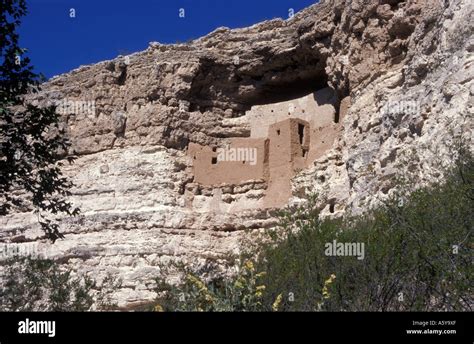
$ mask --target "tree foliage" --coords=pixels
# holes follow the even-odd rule
[[[25,0],[4,0],[0,9],[0,166],[0,216],[5,215],[15,210],[35,210],[40,224],[47,238],[54,241],[62,237],[57,223],[50,218],[52,214],[64,213],[70,215],[76,215],[79,211],[65,200],[73,183],[62,175],[60,158],[67,153],[69,144],[55,106],[40,107],[29,104],[27,95],[40,90],[40,85],[44,78],[34,72],[29,59],[25,54],[25,50],[19,47],[17,28],[20,24],[20,20],[27,12]],[[75,159],[70,155],[67,160],[71,162]]]

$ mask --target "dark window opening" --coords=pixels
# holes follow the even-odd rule
[[[277,130],[277,135],[280,135],[281,133],[280,129]]]
[[[117,79],[117,84],[120,85],[124,85],[126,81],[127,77],[127,71],[126,67],[124,68],[122,68],[121,72],[118,78]]]
[[[215,148],[214,146],[212,149],[213,152],[216,152],[217,150],[216,146]]]
[[[333,203],[331,203],[329,209],[330,213],[334,213],[335,209],[335,204]]]
[[[217,157],[213,157],[212,159],[212,163],[213,165],[217,164]]]
[[[334,116],[334,123],[337,123],[335,124],[339,123],[340,117],[340,113],[339,115],[340,110],[338,109],[337,109]]]
[[[305,149],[303,149],[302,152],[303,157],[306,157],[307,156],[307,152],[309,152]]]
[[[303,144],[304,140],[304,132],[305,126],[302,124],[298,124],[298,132],[300,144]]]

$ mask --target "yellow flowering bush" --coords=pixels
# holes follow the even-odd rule
[[[324,282],[324,285],[322,291],[322,295],[324,299],[328,299],[330,298],[330,294],[329,289],[336,277],[336,275],[335,274],[331,274],[329,278]]]
[[[282,302],[282,294],[279,294],[272,305],[272,309],[275,313],[276,312],[279,310],[281,302]]]
[[[166,285],[166,296],[162,297],[158,304],[155,308],[163,309],[162,304],[166,305],[166,310],[179,311],[259,311],[263,310],[262,299],[266,290],[266,286],[258,282],[265,276],[265,272],[256,272],[255,263],[251,260],[245,260],[240,266],[238,274],[232,279],[225,280],[219,279],[207,282],[193,273],[187,271],[183,284],[176,286]],[[159,287],[159,291],[163,293],[163,282]]]

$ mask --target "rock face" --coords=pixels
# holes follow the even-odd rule
[[[0,241],[21,246],[34,242],[38,250],[100,280],[109,272],[124,280],[116,297],[121,306],[130,307],[153,299],[153,280],[170,261],[179,260],[196,267],[210,260],[222,267],[239,249],[239,242],[248,230],[261,230],[275,225],[275,209],[289,202],[298,202],[306,193],[318,193],[328,199],[321,214],[336,216],[348,211],[358,213],[378,203],[394,191],[393,178],[400,174],[420,185],[443,177],[439,167],[453,159],[450,148],[457,136],[472,144],[473,82],[474,71],[473,2],[468,0],[332,0],[309,7],[288,20],[272,20],[243,29],[221,28],[189,44],[167,45],[152,42],[145,51],[78,69],[50,80],[34,103],[57,102],[72,141],[71,153],[79,155],[76,162],[64,171],[75,183],[72,200],[81,208],[82,216],[62,219],[62,229],[67,238],[52,245],[37,239],[41,234],[31,213],[13,214],[0,219]],[[244,147],[260,147],[261,171],[233,173],[233,165],[215,178],[207,178],[192,157],[198,146],[210,164],[220,164],[213,149],[231,146],[236,142],[245,142]],[[295,127],[293,147],[295,151],[286,158],[270,142],[276,142],[280,123],[304,123],[307,128]]]

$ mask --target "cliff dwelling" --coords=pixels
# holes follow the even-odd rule
[[[340,130],[340,121],[347,111],[348,99],[338,102],[334,91],[328,87],[298,98],[282,102],[253,106],[241,119],[250,126],[250,137],[242,138],[230,138],[220,146],[204,146],[194,143],[188,145],[188,154],[192,160],[194,182],[205,187],[216,188],[229,185],[237,185],[252,181],[258,184],[262,184],[265,191],[259,206],[264,208],[281,207],[286,205],[291,195],[291,179],[300,171],[309,167],[328,150],[331,148]],[[218,198],[223,195],[217,193]]]

